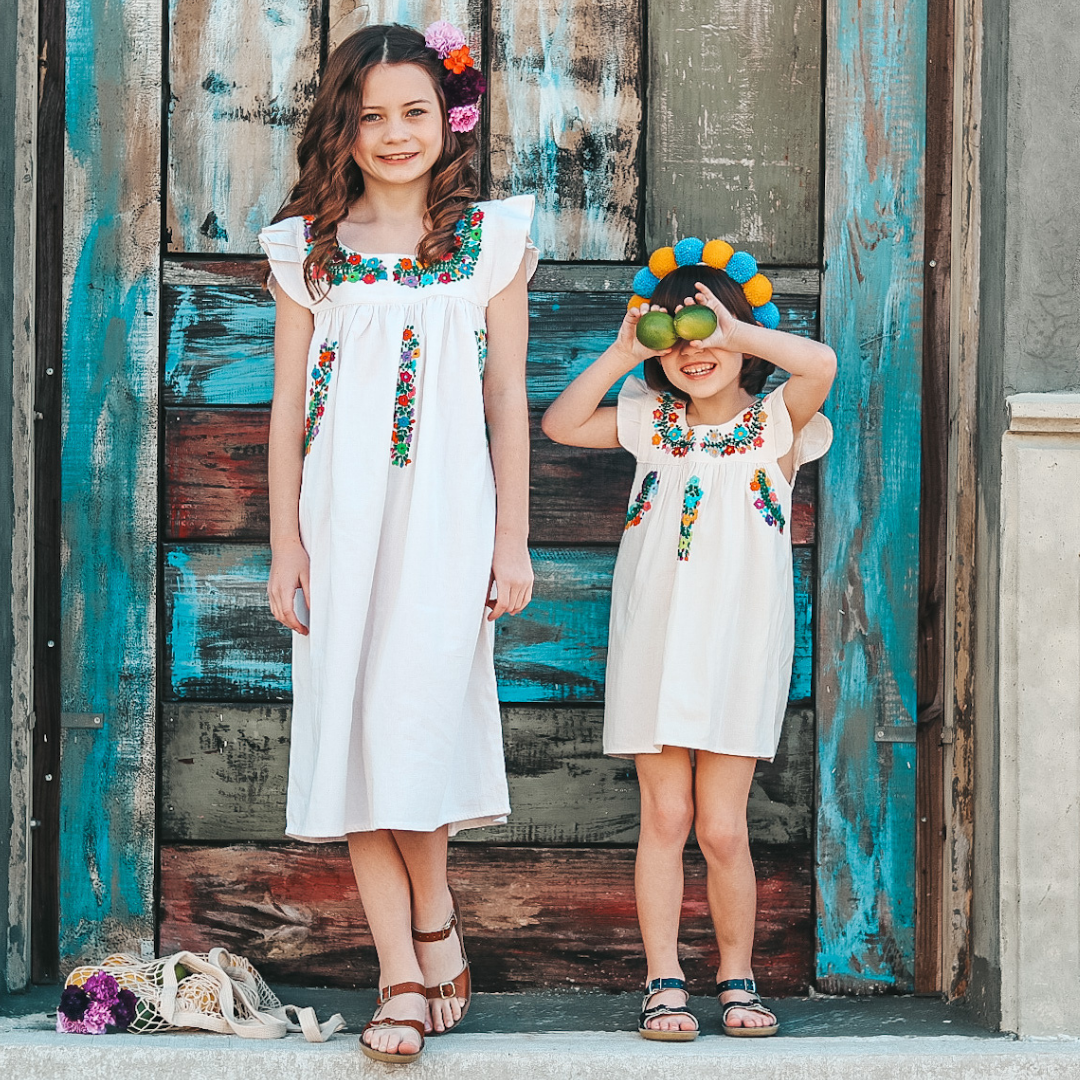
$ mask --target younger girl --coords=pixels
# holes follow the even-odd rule
[[[276,302],[275,383],[269,449],[272,563],[268,590],[272,615],[293,630],[293,720],[286,824],[289,836],[314,842],[348,839],[355,877],[380,964],[379,1008],[360,1040],[365,1055],[390,1063],[414,1060],[429,1034],[451,1031],[470,1005],[470,982],[457,909],[446,880],[447,835],[505,819],[509,809],[492,653],[494,619],[521,611],[531,598],[532,575],[527,548],[528,428],[524,375],[527,329],[526,282],[536,258],[528,243],[532,197],[478,203],[473,129],[484,84],[459,30],[438,22],[425,35],[404,26],[368,26],[345,40],[330,58],[299,149],[300,178],[284,208],[259,239],[269,259]]]
[[[827,346],[757,324],[779,321],[769,284],[748,255],[722,243],[688,239],[656,253],[634,284],[658,312],[702,303],[712,309],[718,323],[712,335],[656,352],[636,340],[637,322],[651,305],[634,297],[614,343],[560,395],[544,417],[544,431],[555,441],[583,447],[624,447],[638,458],[633,492],[614,576],[607,669],[604,752],[635,759],[641,794],[641,824],[634,887],[649,973],[638,1031],[648,1039],[689,1041],[699,1034],[678,957],[677,940],[683,893],[683,849],[692,824],[708,868],[708,897],[720,951],[717,987],[726,1035],[763,1036],[777,1032],[776,1016],[759,1002],[751,968],[757,886],[747,837],[746,804],[757,760],[774,757],[787,701],[793,652],[794,622],[790,522],[792,484],[799,464],[825,453],[832,435],[827,419],[817,414],[835,375],[835,356]],[[620,391],[617,408],[599,406],[609,388],[644,360],[645,380],[629,376]],[[766,396],[762,391],[774,364],[791,374],[786,383]]]

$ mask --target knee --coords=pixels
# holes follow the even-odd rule
[[[671,795],[661,800],[642,800],[641,829],[642,835],[654,839],[667,846],[685,844],[693,823],[694,809],[692,799]]]
[[[709,818],[703,819],[699,816],[695,823],[697,841],[707,861],[722,864],[728,864],[744,857],[749,852],[748,831],[745,817],[729,819],[723,818]]]

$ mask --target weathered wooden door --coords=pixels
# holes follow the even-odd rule
[[[296,140],[329,48],[365,22],[448,19],[467,29],[490,75],[483,178],[492,196],[535,190],[539,198],[534,237],[545,260],[531,286],[529,389],[534,429],[532,544],[537,598],[524,615],[498,626],[498,667],[514,815],[506,826],[464,834],[451,850],[451,871],[469,915],[471,956],[481,989],[509,989],[544,984],[636,988],[644,973],[631,892],[637,798],[631,764],[602,757],[600,746],[609,583],[633,464],[622,451],[580,451],[553,446],[539,432],[539,415],[563,385],[609,342],[647,252],[680,236],[725,237],[750,250],[774,277],[785,329],[818,334],[823,268],[844,383],[848,369],[867,371],[833,418],[842,425],[862,407],[866,390],[880,422],[900,432],[886,448],[918,480],[917,393],[912,431],[881,420],[880,398],[890,398],[908,374],[901,363],[880,367],[885,386],[866,356],[878,349],[867,329],[911,300],[888,295],[879,277],[868,287],[865,237],[822,231],[824,189],[820,134],[824,103],[821,0],[170,0],[167,23],[164,235],[160,252],[158,933],[160,950],[224,944],[253,958],[271,977],[371,983],[376,969],[344,850],[283,842],[284,794],[289,739],[289,635],[269,619],[264,590],[268,566],[265,448],[272,385],[272,302],[258,287],[256,232],[275,213],[292,175]],[[785,732],[776,762],[758,769],[749,808],[755,862],[760,876],[757,975],[772,994],[799,993],[820,977],[906,987],[910,977],[910,928],[902,894],[914,818],[905,819],[903,775],[888,790],[894,801],[870,821],[858,803],[866,784],[851,764],[863,760],[843,720],[855,690],[853,669],[868,678],[858,707],[874,715],[902,769],[904,746],[893,727],[907,703],[904,619],[867,652],[896,675],[885,710],[872,712],[880,695],[867,666],[853,668],[848,622],[839,647],[829,618],[818,650],[830,651],[814,669],[814,604],[847,602],[858,564],[868,592],[879,587],[874,567],[850,554],[849,518],[867,489],[883,503],[873,512],[893,523],[889,533],[863,516],[875,544],[902,542],[911,516],[898,512],[910,488],[872,486],[881,474],[869,422],[847,449],[833,450],[829,512],[844,535],[819,556],[816,470],[800,474],[792,525],[797,593],[796,660]],[[143,824],[126,840],[135,858],[105,858],[129,892],[127,920],[145,939],[146,806],[131,791],[153,768],[145,759],[134,778],[109,772],[117,753],[102,749],[100,788],[117,794],[119,808],[102,831],[117,843],[116,829],[136,816]],[[859,94],[845,68],[833,76],[843,92],[834,116],[827,117],[838,147],[830,211],[842,217],[856,198]],[[684,944],[688,974],[701,985],[716,959],[697,850],[689,852]],[[68,955],[126,933],[93,929],[118,909],[119,890],[81,897],[65,916]],[[837,930],[836,916],[868,906],[891,913],[872,927]],[[68,805],[67,860],[78,859],[78,821],[86,817],[72,792]],[[80,735],[73,776],[93,767],[93,735]],[[136,439],[124,469],[134,479],[154,435]],[[153,745],[152,730],[132,719],[127,744]],[[90,383],[68,407],[101,408]],[[838,859],[853,873],[838,893],[830,869]],[[817,895],[828,903],[815,919],[815,815],[818,810]],[[827,716],[814,710],[816,681],[829,695]],[[895,548],[895,569],[910,572],[911,550]],[[89,664],[85,624],[72,638]],[[859,21],[857,6],[841,0],[842,19]],[[84,576],[67,580],[67,611]],[[128,598],[152,608],[152,590]],[[814,777],[819,743],[828,753]]]

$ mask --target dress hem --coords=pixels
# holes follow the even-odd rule
[[[706,752],[728,756],[749,758],[770,763],[774,760],[776,751],[766,754],[751,753],[708,746],[697,746],[675,742],[667,742],[658,744],[651,744],[647,747],[639,750],[611,750],[606,747],[602,750],[605,756],[623,759],[631,759],[640,754],[659,754],[667,746],[695,751],[700,750]]]
[[[421,825],[414,822],[404,823],[397,822],[383,823],[365,828],[350,828],[338,835],[311,836],[288,831],[284,834],[286,838],[302,842],[316,844],[334,843],[346,841],[349,834],[355,832],[369,832],[389,830],[425,832],[433,832],[445,825],[449,826],[449,834],[452,838],[459,832],[467,829],[480,828],[506,823],[510,812],[509,807],[499,812],[441,822],[433,826]]]

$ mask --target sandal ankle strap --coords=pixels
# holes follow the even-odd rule
[[[444,926],[439,930],[428,932],[421,931],[414,927],[410,928],[413,940],[421,942],[434,942],[444,940],[449,937],[456,927],[458,922],[456,910],[452,910]]]
[[[672,977],[668,978],[659,977],[651,980],[646,984],[645,991],[646,995],[650,996],[661,991],[671,989],[686,991],[686,983],[685,979]]]
[[[730,979],[716,983],[716,993],[719,994],[731,990],[739,990],[756,995],[757,993],[755,980],[751,979]]]
[[[421,983],[408,981],[379,988],[377,1003],[377,1007],[381,1007],[393,997],[408,993],[416,993],[426,998],[426,989]]]

